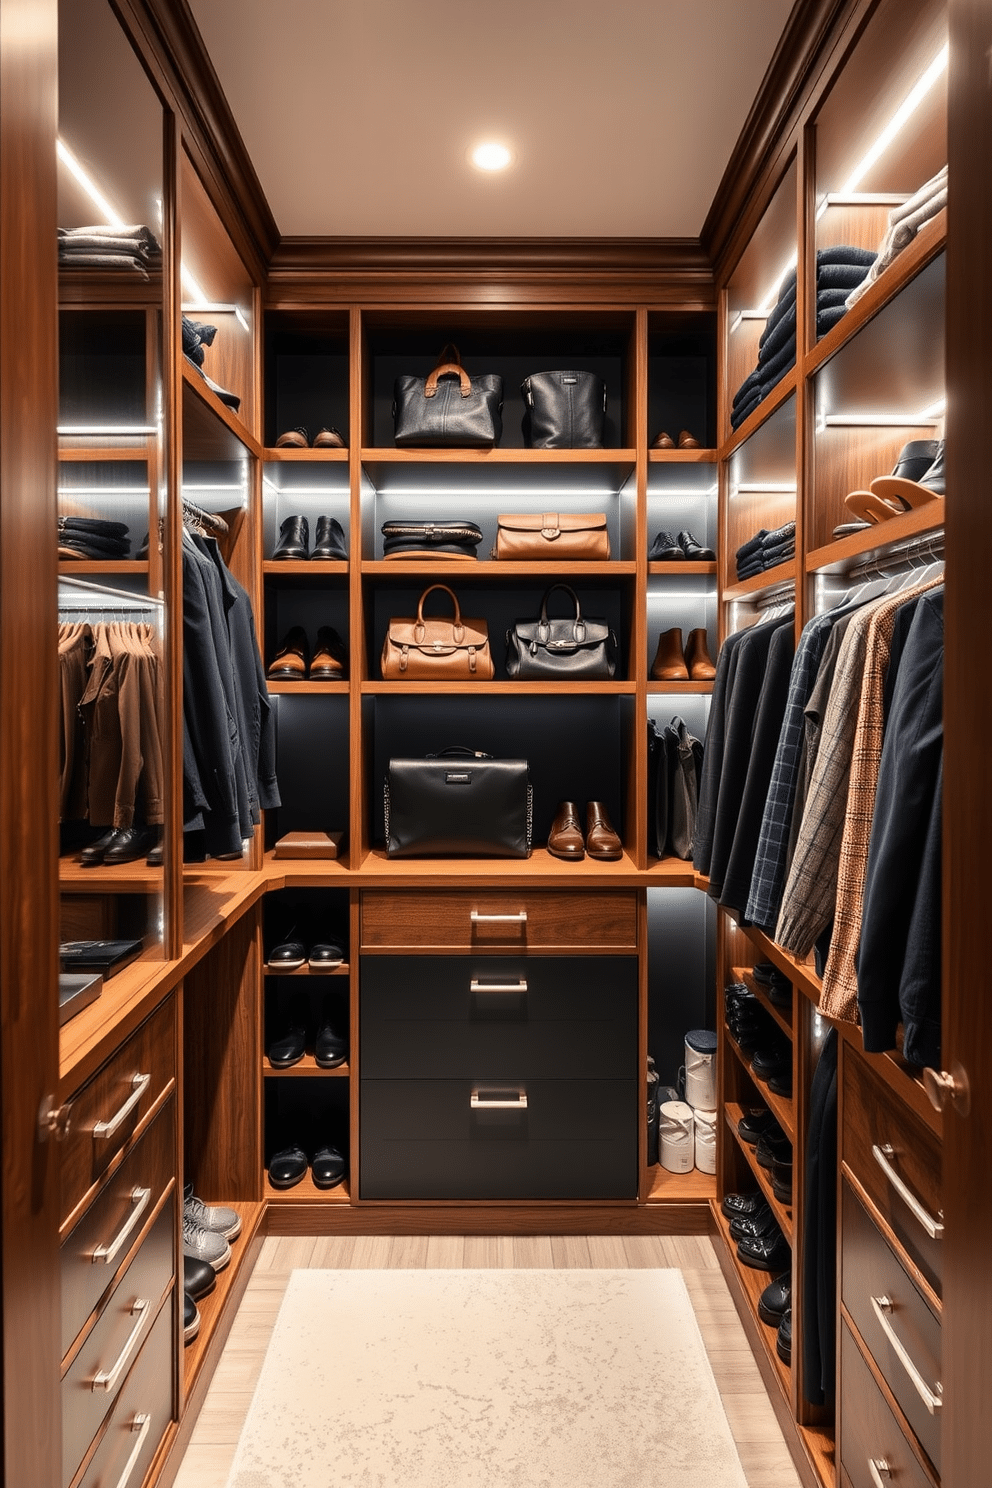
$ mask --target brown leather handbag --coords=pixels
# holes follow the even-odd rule
[[[502,560],[561,560],[568,561],[607,560],[611,557],[606,514],[572,514],[551,512],[540,514],[502,514],[497,517],[497,537],[492,556]]]
[[[455,593],[444,584],[433,584],[420,595],[416,617],[394,617],[389,620],[381,657],[382,677],[386,680],[434,681],[491,680],[494,674],[486,620],[462,617]],[[424,616],[424,603],[434,590],[441,590],[451,598],[455,617]]]

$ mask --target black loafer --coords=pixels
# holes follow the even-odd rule
[[[791,1070],[789,1073],[770,1077],[767,1082],[768,1088],[771,1092],[785,1099],[791,1099],[793,1092]]]
[[[680,531],[677,538],[678,543],[687,561],[715,561],[715,553],[712,549],[700,544],[689,531]]]
[[[288,1189],[299,1183],[306,1174],[308,1166],[306,1153],[299,1146],[290,1146],[275,1153],[270,1161],[268,1169],[269,1180],[273,1187],[282,1190]]]
[[[80,861],[84,866],[97,866],[103,863],[105,854],[113,842],[117,834],[115,829],[110,829],[99,838],[81,850]]]
[[[777,1159],[773,1161],[771,1171],[774,1196],[781,1202],[791,1206],[792,1200],[793,1176],[793,1165],[791,1161],[787,1162]]]
[[[661,531],[655,536],[648,554],[649,561],[685,561],[685,556],[674,535],[666,531]]]
[[[156,833],[146,828],[132,827],[119,830],[114,834],[114,838],[105,851],[103,859],[103,866],[113,866],[125,864],[146,856],[151,848],[156,845]]]
[[[185,1292],[197,1301],[212,1292],[216,1284],[216,1272],[210,1263],[196,1258],[183,1255],[183,1284]]]
[[[750,1066],[752,1074],[758,1079],[767,1081],[773,1077],[791,1076],[792,1068],[792,1045],[783,1040],[756,1049],[752,1057]]]
[[[337,519],[327,516],[318,516],[315,532],[315,545],[311,555],[311,560],[347,560],[348,556],[343,527]]]
[[[779,1356],[787,1365],[791,1365],[791,1326],[792,1316],[791,1304],[784,1314],[778,1328],[776,1339],[776,1350]]]
[[[758,1312],[760,1319],[769,1326],[777,1328],[791,1302],[791,1271],[785,1271],[771,1281],[765,1288],[758,1301]]]
[[[343,1154],[335,1146],[327,1145],[320,1148],[315,1152],[311,1166],[313,1181],[316,1187],[323,1189],[333,1188],[344,1179],[346,1168],[346,1162]]]
[[[721,1202],[721,1210],[725,1217],[732,1220],[736,1218],[752,1217],[763,1209],[767,1207],[767,1201],[759,1190],[749,1194],[733,1193],[725,1195]]]
[[[267,1051],[267,1056],[272,1067],[278,1069],[290,1068],[303,1058],[306,1047],[306,1027],[305,1004],[302,998],[295,998],[290,1007],[287,1025],[283,1033],[271,1042]]]
[[[330,941],[316,943],[309,952],[308,963],[312,971],[333,971],[342,965],[345,959],[344,949],[336,942]]]
[[[199,1331],[200,1323],[200,1316],[194,1299],[188,1292],[184,1292],[183,1345],[189,1345],[196,1337]]]
[[[307,959],[307,951],[303,942],[296,939],[291,937],[273,948],[268,957],[267,965],[271,971],[286,973],[292,972],[303,966]]]
[[[754,1146],[766,1133],[778,1129],[776,1120],[770,1111],[765,1108],[757,1110],[751,1110],[742,1117],[738,1123],[738,1135],[749,1145]]]
[[[315,1061],[319,1068],[330,1069],[338,1067],[346,1061],[348,1056],[348,1039],[337,1030],[327,1009],[325,1007],[315,1041]]]
[[[273,560],[309,560],[309,525],[306,517],[302,515],[293,515],[285,519],[281,525],[279,538],[272,555]]]
[[[769,1206],[764,1212],[760,1212],[752,1218],[740,1218],[730,1221],[730,1236],[736,1241],[750,1241],[780,1232],[774,1213]]]
[[[769,962],[760,962],[753,965],[751,973],[755,981],[763,986],[767,986],[770,982],[774,974],[776,969],[773,963]]]
[[[776,1007],[791,1008],[793,991],[792,984],[785,975],[775,970],[765,990],[769,999]]]
[[[737,1254],[742,1263],[754,1269],[776,1272],[780,1272],[791,1263],[791,1250],[780,1231],[776,1229],[773,1233],[763,1236],[737,1242]]]
[[[775,1160],[792,1162],[792,1145],[781,1129],[764,1133],[759,1139],[756,1146],[755,1156],[759,1165],[770,1171]]]

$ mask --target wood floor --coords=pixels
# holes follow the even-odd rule
[[[223,1488],[290,1272],[296,1268],[608,1268],[673,1267],[681,1268],[750,1488],[800,1488],[800,1484],[708,1237],[479,1237],[270,1238],[266,1240],[175,1481],[175,1488]]]

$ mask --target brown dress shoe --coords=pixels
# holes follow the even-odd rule
[[[299,681],[306,680],[308,674],[309,648],[306,634],[302,627],[294,625],[285,636],[266,674],[269,679]]]
[[[680,431],[678,442],[678,447],[682,449],[691,448],[700,448],[700,442],[688,431],[684,429]]]
[[[549,853],[563,860],[579,860],[584,857],[585,847],[577,809],[573,802],[564,801],[559,804],[548,839],[547,848]]]
[[[308,448],[310,443],[307,429],[302,426],[298,426],[279,435],[276,441],[276,447],[301,448]]]
[[[610,824],[604,805],[600,802],[589,802],[587,806],[586,847],[589,857],[598,860],[615,860],[622,857],[622,842]]]
[[[685,645],[684,656],[689,678],[693,680],[713,680],[716,670],[708,653],[707,644],[707,633],[704,627],[691,630]]]
[[[651,448],[660,449],[672,449],[676,447],[675,442],[669,434],[665,431],[661,431],[654,439],[651,444]]]
[[[674,627],[660,634],[656,654],[650,672],[651,679],[661,681],[689,680],[689,673],[683,656],[682,633],[680,627]]]
[[[322,427],[314,437],[312,443],[312,448],[345,448],[345,442],[343,437],[337,429],[333,427]]]
[[[317,631],[316,645],[309,671],[310,680],[323,681],[336,681],[347,677],[347,652],[343,642],[337,632],[332,627],[324,626]]]

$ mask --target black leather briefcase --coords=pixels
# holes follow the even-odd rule
[[[390,857],[458,856],[479,857],[528,857],[532,847],[532,791],[526,759],[500,759],[456,745],[426,758],[390,759],[384,789],[386,853]]]

